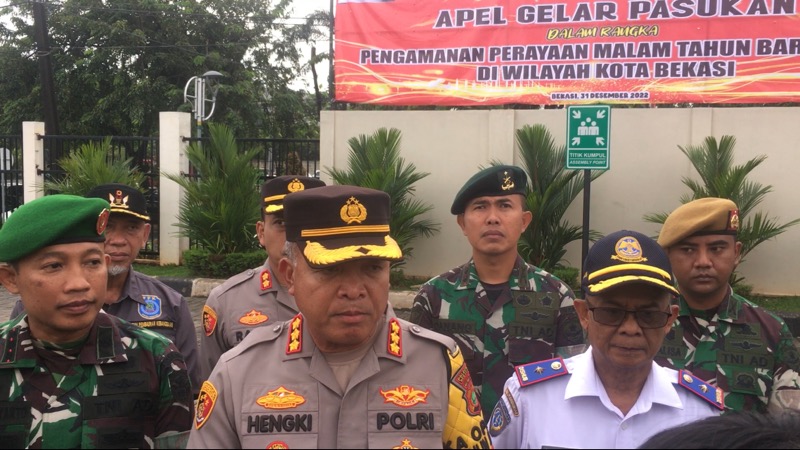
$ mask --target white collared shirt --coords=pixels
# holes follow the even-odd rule
[[[506,381],[504,392],[495,409],[487,420],[495,448],[536,448],[551,447],[574,448],[636,448],[657,432],[685,423],[720,414],[719,410],[697,395],[678,385],[678,372],[652,363],[651,371],[635,404],[626,415],[613,405],[595,369],[591,346],[585,353],[564,360],[569,373],[521,388],[516,373]]]

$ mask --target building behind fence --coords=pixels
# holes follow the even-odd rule
[[[40,144],[37,148],[25,149],[25,152],[41,152],[40,163],[35,163],[35,172],[30,169],[27,173],[36,173],[38,180],[24,180],[23,159],[23,136],[0,136],[0,210],[3,220],[17,207],[25,201],[44,195],[42,182],[62,179],[66,174],[59,164],[60,160],[88,143],[102,143],[106,136],[80,136],[48,135],[38,131],[35,138]],[[130,158],[133,166],[146,176],[141,187],[145,193],[151,218],[151,231],[149,240],[140,253],[140,258],[162,260],[160,244],[164,242],[164,234],[175,236],[177,230],[174,225],[177,214],[177,202],[173,205],[165,205],[173,214],[162,218],[161,192],[160,187],[164,181],[174,184],[161,176],[162,171],[169,174],[175,172],[162,166],[162,150],[170,152],[181,151],[186,145],[200,141],[209,142],[208,138],[199,139],[188,137],[192,129],[188,129],[186,135],[180,137],[180,143],[173,142],[178,148],[161,149],[163,137],[129,137],[111,136],[108,162]],[[259,149],[252,163],[261,171],[261,182],[285,174],[300,174],[319,177],[319,140],[298,139],[238,138],[236,143],[241,152]],[[26,122],[28,129],[45,129],[42,123]],[[190,168],[179,172],[187,176],[193,172]],[[162,226],[171,229],[163,234]],[[166,263],[178,263],[171,259]],[[161,113],[166,114],[187,114],[183,113]],[[164,119],[162,115],[162,130],[164,125]]]

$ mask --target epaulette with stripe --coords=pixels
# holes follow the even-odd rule
[[[516,366],[515,371],[521,387],[527,386],[541,382],[550,379],[569,374],[563,359],[560,357]]]
[[[678,384],[698,396],[710,403],[720,410],[724,410],[724,395],[723,390],[707,383],[685,370],[679,370]]]

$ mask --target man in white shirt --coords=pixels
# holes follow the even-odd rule
[[[674,288],[668,257],[655,241],[638,232],[623,230],[611,234],[596,242],[583,265],[582,288],[585,299],[575,300],[575,307],[590,344],[589,351],[565,360],[558,358],[517,366],[488,421],[489,432],[496,448],[636,448],[652,435],[664,429],[719,414],[723,407],[722,391],[704,382],[686,371],[677,371],[659,366],[652,361],[676,317],[678,309],[671,301],[679,292]]]

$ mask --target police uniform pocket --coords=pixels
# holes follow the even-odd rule
[[[241,395],[242,407],[239,427],[240,437],[244,447],[255,448],[303,448],[316,447],[318,430],[320,426],[319,419],[320,404],[318,398],[318,385],[314,383],[287,383],[278,385],[270,384],[249,384],[244,386]]]

